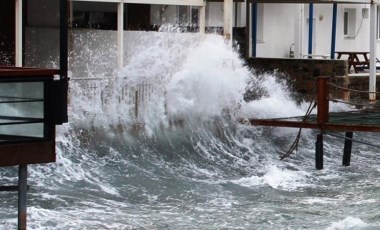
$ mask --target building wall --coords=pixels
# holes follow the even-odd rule
[[[295,4],[264,4],[263,8],[262,8],[264,12],[263,16],[262,35],[257,36],[262,38],[262,40],[259,39],[257,46],[257,57],[289,57],[289,52],[290,48],[295,41],[297,12],[298,14],[297,8]],[[257,23],[261,23],[260,21]]]
[[[296,57],[301,57],[307,53],[308,39],[308,14],[309,4],[261,4],[260,9],[262,17],[259,18],[259,29],[257,49],[257,57],[289,57],[290,49],[297,50]],[[369,8],[369,5],[361,4],[338,4],[337,32],[336,51],[369,51],[369,18],[362,18],[362,8]],[[43,27],[50,28],[58,28],[57,15],[51,13],[56,11],[58,0],[51,1],[47,0],[28,0],[27,8],[29,12],[27,19],[26,49],[27,57],[38,56],[32,52],[47,52],[46,50],[32,49],[28,43],[30,34],[35,33],[34,37],[38,37],[39,41],[46,40],[50,41],[56,38],[56,34],[51,35],[40,33]],[[315,37],[313,54],[326,55],[330,55],[331,44],[332,12],[332,4],[314,4]],[[178,6],[151,5],[151,25],[158,25],[166,23],[178,25]],[[206,10],[206,27],[219,28],[223,27],[223,2],[208,2]],[[343,34],[343,16],[345,8],[349,8],[356,9],[355,31],[356,37],[352,38],[346,38]],[[90,3],[75,2],[76,7],[86,7],[90,5],[96,10],[116,11],[116,4],[102,4],[110,7],[97,7],[102,5],[98,3]],[[241,14],[236,17],[234,25],[240,27],[245,25],[245,3],[238,3],[237,11],[233,11]],[[380,45],[378,45],[378,52],[380,57]],[[47,16],[50,20],[45,20]],[[51,55],[55,55],[55,51]]]
[[[362,8],[369,8],[369,5],[359,4],[338,4],[336,35],[336,51],[369,51],[369,35],[370,31],[369,24],[369,16],[367,19],[362,17]],[[333,5],[329,4],[314,4],[314,17],[316,25],[315,24],[316,31],[314,31],[316,38],[316,45],[313,54],[330,54],[331,46],[332,17]],[[355,31],[356,36],[348,38],[344,36],[343,29],[343,21],[344,10],[347,8],[356,10]],[[304,21],[308,20],[309,5],[306,3]],[[304,45],[304,49],[307,53],[308,36],[305,32]],[[307,28],[305,28],[305,29],[307,33]]]

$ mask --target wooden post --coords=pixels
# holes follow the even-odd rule
[[[344,149],[342,165],[345,166],[350,166],[351,155],[352,145],[353,132],[346,132],[346,137],[344,145]]]
[[[329,121],[329,87],[328,83],[329,77],[318,77],[317,80],[317,122],[321,129],[324,124]]]
[[[315,161],[316,169],[320,170],[323,169],[323,126],[329,119],[329,90],[328,81],[329,77],[318,77],[317,80],[317,123],[321,131],[321,133],[317,135],[316,148],[316,152]]]
[[[18,229],[20,230],[24,230],[26,229],[27,215],[27,165],[19,165],[18,184]]]
[[[323,134],[321,133],[317,135],[316,147],[315,164],[316,169],[319,170],[323,169]]]

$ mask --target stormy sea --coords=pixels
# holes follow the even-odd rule
[[[28,229],[167,229],[171,230],[202,229],[380,229],[380,149],[357,143],[353,144],[351,166],[342,167],[342,157],[344,140],[333,136],[325,136],[324,170],[315,170],[315,143],[317,131],[302,129],[298,147],[288,158],[281,161],[280,157],[289,149],[297,135],[299,129],[251,126],[238,121],[247,118],[267,118],[300,116],[305,115],[309,102],[295,99],[294,93],[288,83],[274,73],[260,74],[246,66],[233,47],[220,36],[214,35],[156,33],[150,43],[138,42],[129,45],[133,51],[126,54],[125,67],[118,70],[108,63],[115,61],[115,50],[104,42],[103,51],[96,52],[89,44],[81,44],[87,34],[79,33],[73,36],[82,53],[77,53],[78,60],[71,60],[69,122],[57,128],[57,162],[48,164],[30,165],[28,169]],[[0,229],[17,229],[17,193],[0,192]],[[0,168],[0,185],[17,184],[17,167]],[[379,134],[355,133],[354,138],[379,144]],[[349,106],[331,103],[332,111],[353,110]]]

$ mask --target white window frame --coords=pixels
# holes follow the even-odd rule
[[[346,8],[344,9],[343,18],[343,34],[346,39],[354,39],[356,34],[356,18],[357,10],[354,8]]]

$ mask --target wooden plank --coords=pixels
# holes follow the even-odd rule
[[[0,67],[0,77],[18,76],[27,77],[36,77],[40,78],[41,76],[50,77],[54,77],[54,75],[58,75],[59,74],[59,70],[53,69],[46,69],[28,68],[8,67]]]
[[[353,124],[344,124],[330,123],[326,123],[323,125],[319,125],[315,122],[292,121],[283,120],[269,119],[249,119],[249,123],[254,126],[267,126],[280,127],[297,128],[316,129],[320,129],[326,131],[331,131],[344,132],[349,131],[372,132],[380,132],[380,126],[369,125]]]
[[[13,166],[23,164],[29,164],[44,163],[55,162],[56,158],[55,151],[55,140],[47,142],[21,143],[14,144],[8,145],[0,145],[0,166]]]

